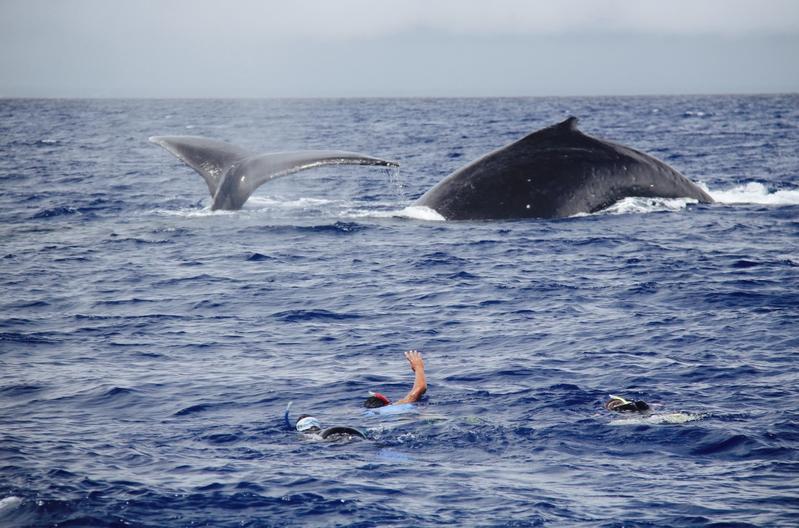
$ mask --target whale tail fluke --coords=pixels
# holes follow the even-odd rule
[[[215,195],[223,176],[235,163],[253,155],[250,152],[225,142],[194,136],[154,136],[149,138],[150,142],[160,146],[197,171],[203,178],[208,186],[211,196]]]
[[[241,208],[252,193],[265,182],[301,171],[325,165],[368,165],[390,167],[399,167],[398,163],[351,152],[327,150],[312,150],[255,155],[243,149],[227,143],[200,137],[188,136],[152,136],[149,141],[162,147],[193,168],[203,177],[213,198],[212,209],[236,210]]]

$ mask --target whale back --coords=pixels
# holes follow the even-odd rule
[[[449,220],[528,218],[558,218],[599,211],[628,196],[677,198],[682,197],[694,198],[702,202],[712,202],[712,198],[678,172],[661,161],[634,149],[586,135],[577,129],[577,118],[571,117],[565,121],[530,134],[513,143],[488,154],[452,173],[422,196],[416,204],[430,207]]]

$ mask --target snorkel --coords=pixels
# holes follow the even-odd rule
[[[288,430],[289,429],[293,429],[293,427],[290,420],[290,409],[293,402],[294,401],[291,401],[287,404],[286,409],[284,415],[284,422]]]
[[[384,395],[380,393],[372,391],[369,391],[369,397],[364,402],[364,407],[369,408],[375,408],[384,406],[391,405],[390,400]]]

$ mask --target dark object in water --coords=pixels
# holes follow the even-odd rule
[[[429,207],[448,220],[479,220],[533,218],[559,218],[600,211],[627,197],[692,198],[702,203],[713,203],[712,197],[667,164],[635,149],[584,134],[577,129],[577,118],[570,117],[563,122],[535,132],[513,143],[488,154],[450,174],[418,199],[415,205]]]
[[[337,436],[358,437],[365,439],[366,435],[361,431],[355,428],[347,426],[336,426],[325,429],[321,433],[321,437],[324,439],[333,439]]]
[[[605,408],[611,411],[620,412],[645,412],[651,408],[646,402],[639,400],[630,401],[618,396],[611,395],[611,399],[605,403]]]

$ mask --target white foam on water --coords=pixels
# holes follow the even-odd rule
[[[252,196],[242,209],[246,211],[271,210],[310,210],[333,209],[343,210],[338,216],[349,218],[406,218],[416,220],[441,222],[446,220],[443,216],[429,207],[413,205],[397,210],[395,203],[361,203],[308,197],[292,198],[285,198],[278,196]],[[770,191],[764,184],[757,182],[750,182],[724,190],[715,190],[702,183],[697,184],[719,203],[728,205],[741,204],[756,204],[782,206],[799,204],[799,189]],[[691,198],[668,198],[628,197],[595,214],[623,215],[628,214],[643,214],[655,212],[678,212],[699,201]],[[236,211],[212,211],[209,207],[201,209],[189,208],[176,210],[158,209],[152,212],[157,214],[190,218],[203,217],[222,214],[236,214]],[[574,217],[590,216],[586,213],[578,213]]]
[[[243,208],[237,211],[223,210],[211,210],[210,205],[206,206],[201,209],[192,208],[172,209],[173,210],[160,208],[150,211],[151,214],[189,218],[211,217],[221,215],[234,215],[243,212],[256,212],[266,210],[272,211],[277,210],[303,210],[310,209],[317,210],[329,205],[339,203],[332,200],[316,198],[307,198],[285,199],[278,197],[252,197],[245,203]]]
[[[427,221],[446,221],[443,216],[433,209],[425,206],[419,206],[413,205],[404,208],[400,211],[394,213],[394,215],[406,218]]]
[[[185,218],[194,218],[209,217],[217,215],[226,215],[235,214],[237,211],[222,211],[224,210],[212,211],[209,206],[202,209],[188,208],[174,210],[166,209],[156,209],[150,212],[152,214],[166,216],[173,216]]]
[[[757,182],[750,182],[725,190],[713,190],[702,184],[698,184],[716,201],[723,204],[752,204],[775,205],[795,205],[799,204],[799,189],[793,190],[784,190],[770,191],[764,184]]]
[[[599,212],[599,214],[612,214],[616,215],[625,214],[638,214],[667,211],[679,211],[684,209],[690,204],[698,203],[697,200],[689,198],[655,198],[633,197],[628,197],[619,201],[607,208]]]
[[[799,204],[799,189],[770,191],[764,184],[757,182],[750,182],[724,190],[717,190],[711,189],[704,183],[696,184],[710,195],[718,203],[727,205],[744,204],[756,204],[782,206]],[[685,209],[688,205],[698,203],[696,199],[686,198],[660,198],[626,197],[597,214],[638,214],[667,211],[679,211]],[[582,213],[574,216],[587,216]]]
[[[252,196],[245,204],[244,209],[261,209],[268,208],[299,209],[318,208],[325,205],[337,203],[334,200],[315,198],[302,197],[293,199],[285,199],[278,196]]]
[[[700,420],[704,417],[700,414],[684,413],[670,413],[643,415],[632,415],[621,418],[614,419],[609,422],[610,425],[621,426],[680,424]]]
[[[352,219],[375,218],[392,218],[398,216],[398,211],[392,210],[363,208],[361,209],[346,209],[339,214],[339,218]]]
[[[17,508],[23,501],[20,497],[14,496],[10,496],[0,500],[0,514],[3,514]]]
[[[399,210],[390,208],[391,204],[386,204],[390,207],[386,209],[363,208],[365,209],[348,209],[341,214],[342,217],[351,218],[403,218],[426,221],[445,221],[445,218],[431,208],[424,206],[409,206]]]

